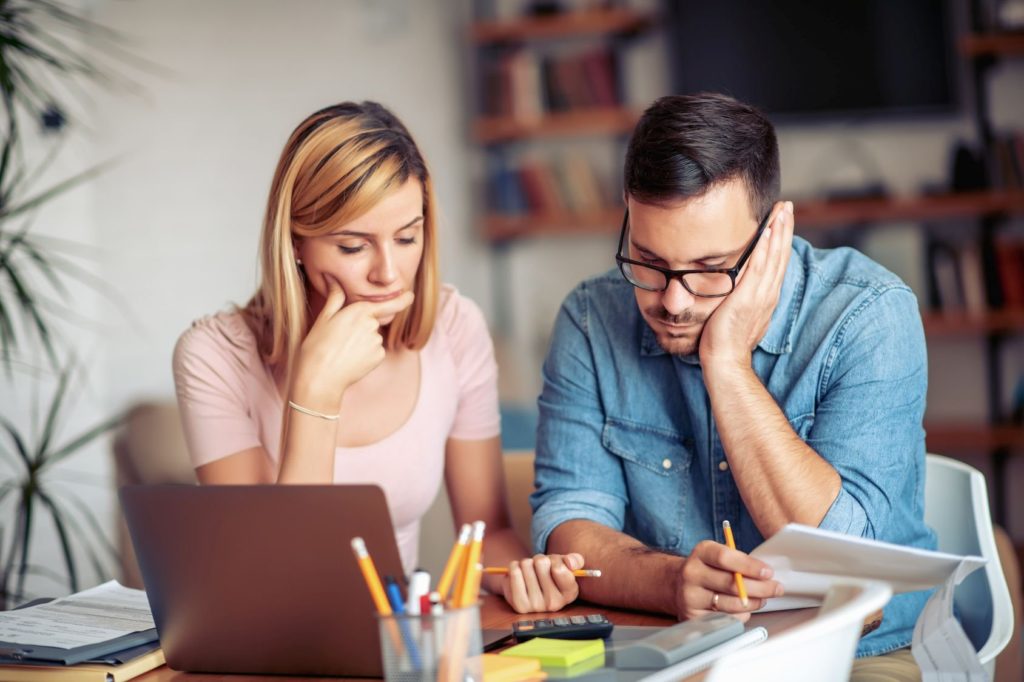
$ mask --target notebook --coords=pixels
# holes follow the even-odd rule
[[[164,653],[171,669],[189,672],[374,677],[383,675],[374,607],[350,546],[351,537],[362,536],[380,575],[404,575],[383,490],[374,485],[240,485],[234,486],[142,485],[122,488],[120,497]]]

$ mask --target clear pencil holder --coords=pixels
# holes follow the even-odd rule
[[[433,680],[439,682],[482,682],[482,639],[478,604],[465,608],[448,610],[439,615],[402,615],[378,616],[384,679],[394,682],[401,682]]]

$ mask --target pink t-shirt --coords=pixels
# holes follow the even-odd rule
[[[492,438],[500,433],[497,388],[497,370],[492,343],[482,313],[474,303],[446,285],[442,288],[439,314],[430,338],[420,353],[420,390],[411,417],[393,433],[372,445],[335,449],[335,481],[339,483],[374,483],[384,489],[403,562],[407,574],[416,564],[420,520],[438,494],[444,470],[446,440],[450,438],[473,440]],[[197,320],[180,338],[174,351],[173,368],[179,407],[193,465],[197,467],[246,449],[262,446],[278,463],[283,404],[270,372],[257,351],[256,340],[238,312],[225,312]]]

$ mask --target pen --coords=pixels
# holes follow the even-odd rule
[[[742,574],[739,572],[734,572],[735,582],[741,602],[744,607],[748,607],[749,603]],[[736,550],[736,547],[729,520],[723,520],[723,530],[725,537],[727,546],[732,549]]]
[[[360,537],[354,537],[351,541],[351,545],[356,556],[359,566],[376,608],[380,615],[388,616],[392,614],[392,610],[389,604],[378,574],[366,547],[364,540]]]
[[[402,635],[409,653],[413,669],[417,671],[422,669],[422,663],[416,642],[411,631],[409,622],[405,619],[399,618],[398,621]],[[403,616],[406,612],[399,585],[393,577],[387,575],[385,579],[387,595],[394,612],[394,616]]]
[[[471,528],[471,524],[464,524],[461,528],[457,539],[448,558],[437,586],[437,592],[441,593],[442,600],[446,597],[452,585],[456,572],[463,563],[463,558],[466,547],[469,541]]]
[[[601,577],[602,573],[601,569],[577,569],[570,572],[576,577],[591,577],[596,578]],[[486,567],[482,570],[484,574],[495,575],[506,575],[509,571],[508,567]]]

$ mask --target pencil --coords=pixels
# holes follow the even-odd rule
[[[442,600],[446,598],[454,580],[456,573],[462,564],[465,551],[469,541],[472,526],[468,523],[462,525],[457,539],[448,558],[437,586],[437,592],[440,593]]]
[[[473,523],[472,534],[472,540],[469,545],[466,553],[465,566],[460,583],[456,587],[453,597],[453,605],[457,608],[462,608],[474,604],[478,601],[481,570],[479,562],[485,530],[485,522],[477,521]]]
[[[576,577],[591,577],[596,578],[601,577],[602,573],[601,569],[578,569],[571,572]],[[482,573],[494,575],[506,575],[509,571],[508,567],[485,567]]]
[[[735,582],[741,602],[744,607],[748,607],[749,603],[742,574],[739,572],[734,572]],[[727,546],[732,549],[736,550],[736,547],[729,520],[723,520],[723,529]]]
[[[378,574],[366,547],[364,540],[360,537],[355,537],[350,541],[361,571],[377,610],[380,615],[387,616],[392,615],[392,611]]]

